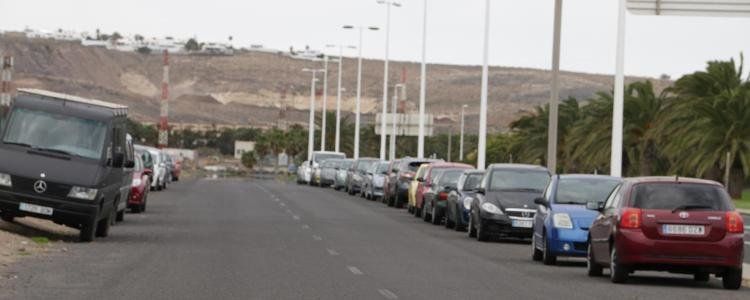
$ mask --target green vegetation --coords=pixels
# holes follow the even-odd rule
[[[253,169],[257,163],[257,160],[255,152],[251,151],[247,152],[244,152],[241,157],[241,162],[245,167],[249,169]]]
[[[50,242],[48,238],[44,237],[36,236],[38,237],[32,237],[31,240],[38,244],[43,245],[45,245],[49,243]]]

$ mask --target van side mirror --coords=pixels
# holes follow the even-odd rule
[[[601,211],[603,208],[603,203],[598,202],[594,201],[591,201],[586,203],[586,209],[591,210],[597,211]]]
[[[534,201],[535,204],[540,205],[547,207],[548,206],[548,202],[542,197],[538,197],[540,198],[535,198]]]
[[[480,187],[476,189],[476,193],[480,194],[484,194],[483,195],[486,193],[486,189],[481,187]]]
[[[125,154],[123,153],[116,153],[113,155],[112,162],[112,167],[117,168],[122,168],[124,167],[125,159]]]

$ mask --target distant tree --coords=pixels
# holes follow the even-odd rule
[[[137,50],[138,53],[142,54],[147,55],[151,53],[151,49],[149,47],[145,47],[139,47]]]
[[[134,37],[135,40],[139,42],[143,42],[144,40],[144,36],[143,36],[139,34],[135,34]]]
[[[100,34],[100,29],[97,28],[96,31],[96,39],[99,40],[101,39]]]
[[[117,32],[114,32],[110,37],[111,40],[115,41],[119,40],[123,38],[123,36]]]
[[[187,51],[199,51],[201,48],[201,46],[195,38],[190,38],[186,43],[184,47]]]
[[[257,159],[256,155],[254,151],[247,151],[249,152],[244,152],[241,157],[241,162],[245,167],[249,169],[253,169],[257,163]]]

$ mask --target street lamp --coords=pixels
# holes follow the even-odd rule
[[[391,128],[390,147],[389,156],[391,160],[396,160],[396,146],[397,124],[397,104],[399,99],[399,95],[405,95],[406,88],[406,84],[396,84],[394,87],[394,91],[392,107],[392,118],[391,122],[392,130]],[[405,96],[400,98],[405,99]],[[403,92],[399,93],[399,90]]]
[[[337,47],[339,48],[338,71],[338,76],[336,108],[336,116],[335,139],[335,152],[340,152],[340,128],[341,94],[344,89],[342,88],[343,50],[345,46],[342,44],[337,46],[335,45],[326,45],[327,48]],[[346,48],[351,49],[356,49],[356,46],[346,46]]]
[[[359,31],[358,60],[357,88],[356,94],[355,115],[355,133],[353,155],[354,160],[359,158],[359,147],[360,125],[360,114],[361,92],[362,63],[362,38],[364,29],[375,31],[379,30],[379,28],[374,26],[366,27],[362,26],[344,25],[343,28],[346,29],[358,29]]]
[[[560,51],[561,22],[562,12],[562,0],[555,0],[555,15],[553,33],[553,48],[552,71],[550,102],[549,114],[548,133],[547,166],[550,172],[556,174],[557,156],[558,130],[558,114],[559,92]]]
[[[386,25],[385,32],[386,30],[385,48],[384,71],[383,96],[383,103],[381,119],[381,134],[380,157],[381,160],[385,160],[386,156],[386,119],[388,96],[388,89],[389,53],[390,22],[391,6],[400,7],[401,4],[392,0],[378,0],[377,3],[386,5],[387,9],[386,18]]]
[[[489,41],[490,19],[490,0],[485,0],[485,19],[484,38],[483,61],[481,85],[480,114],[478,144],[477,153],[477,169],[482,170],[486,169],[486,146],[487,124],[487,109],[488,87],[488,73]]]
[[[311,85],[310,108],[309,118],[308,137],[308,161],[312,160],[312,153],[314,150],[314,124],[315,102],[315,85],[317,80],[316,75],[320,72],[324,72],[324,69],[313,69],[305,68],[301,70],[304,72],[309,72],[312,74]]]
[[[459,161],[463,161],[464,145],[464,135],[465,115],[465,109],[469,106],[465,104],[461,106],[461,110],[460,131],[460,135],[459,156]]]
[[[418,151],[417,157],[421,159],[424,158],[424,147],[425,125],[425,109],[426,87],[426,46],[427,24],[427,0],[424,0],[423,5],[423,17],[422,50],[422,58],[420,70],[420,91],[419,114],[418,137]]]

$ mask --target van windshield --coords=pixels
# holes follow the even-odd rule
[[[12,112],[3,141],[5,143],[11,143],[25,145],[33,148],[58,151],[75,156],[93,159],[100,159],[105,142],[107,127],[104,122],[80,118],[71,116],[21,108],[15,108]]]

